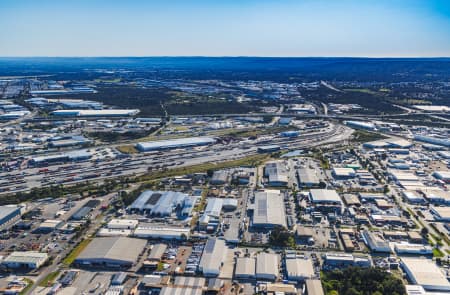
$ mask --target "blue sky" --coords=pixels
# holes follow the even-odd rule
[[[450,56],[450,1],[440,0],[254,0],[61,0],[0,0],[0,56],[219,56],[333,56],[404,57]]]

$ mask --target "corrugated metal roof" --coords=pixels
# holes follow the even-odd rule
[[[139,255],[144,249],[146,244],[146,240],[123,237],[104,237],[102,238],[97,238],[93,239],[91,243],[83,250],[76,260],[98,260],[121,261],[132,263],[136,261]]]
[[[255,208],[253,218],[253,223],[255,226],[268,225],[278,225],[286,227],[286,218],[285,214],[283,198],[278,191],[267,191],[263,192],[259,192],[255,193]]]
[[[177,148],[193,146],[201,145],[205,145],[215,143],[215,139],[208,137],[191,137],[187,138],[182,138],[169,140],[165,140],[148,142],[139,142],[136,146],[139,150],[143,151],[147,151],[161,149]]]

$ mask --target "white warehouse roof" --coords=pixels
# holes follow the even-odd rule
[[[104,237],[100,238],[96,238],[92,240],[76,259],[75,262],[83,264],[88,263],[92,263],[96,264],[98,263],[121,264],[132,264],[137,261],[139,255],[144,249],[147,241],[145,240],[123,237]]]
[[[286,264],[287,276],[289,280],[303,280],[308,278],[312,278],[315,275],[312,261],[310,259],[300,258],[291,258],[285,260]]]
[[[136,109],[114,109],[92,110],[84,110],[80,109],[82,110],[60,110],[54,111],[53,110],[52,115],[61,116],[75,116],[84,117],[82,116],[91,117],[114,116],[131,116],[136,115],[140,111]]]
[[[13,252],[2,261],[2,263],[9,264],[33,264],[37,266],[38,267],[44,263],[48,258],[48,254],[46,253],[42,253],[34,251],[17,251]]]
[[[339,196],[335,190],[321,189],[311,189],[310,191],[311,201],[314,203],[337,203],[342,204],[341,198]]]
[[[278,277],[279,273],[279,259],[278,254],[261,252],[257,255],[256,272],[256,278],[259,279],[265,279],[274,280]]]
[[[249,257],[238,257],[236,261],[235,273],[235,277],[240,278],[254,278],[255,276],[256,266],[256,262],[255,258]]]
[[[401,258],[401,263],[403,268],[407,274],[412,283],[420,285],[427,291],[450,291],[450,284],[446,277],[441,270],[433,261],[429,259],[403,257],[405,258]]]
[[[215,276],[219,275],[222,264],[227,251],[227,248],[224,240],[212,238],[207,241],[201,258],[199,267],[205,276]]]
[[[179,148],[190,147],[195,146],[206,145],[215,143],[215,139],[208,137],[192,137],[188,138],[183,138],[167,140],[156,141],[148,142],[141,142],[136,144],[136,148],[140,151],[148,151],[164,149]]]
[[[286,227],[286,219],[283,198],[278,190],[267,190],[263,192],[255,192],[255,205],[253,217],[253,226],[281,226]]]

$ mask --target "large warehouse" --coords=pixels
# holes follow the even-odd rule
[[[42,253],[33,251],[29,251],[23,252],[17,251],[13,252],[2,261],[1,263],[5,266],[9,268],[19,268],[36,269],[43,265],[47,261],[49,257],[47,253]]]
[[[127,268],[130,267],[137,262],[139,256],[145,248],[147,242],[146,240],[123,237],[103,237],[93,239],[75,260],[75,264],[88,266],[119,267]]]
[[[186,228],[171,226],[157,226],[150,224],[142,224],[137,227],[134,232],[134,237],[145,238],[157,239],[174,240],[182,240],[190,238],[190,229]]]
[[[143,152],[168,149],[182,148],[207,145],[215,143],[216,141],[215,139],[208,137],[191,137],[189,138],[183,138],[167,140],[156,141],[148,142],[141,142],[136,144],[136,148],[140,151]]]
[[[343,205],[341,199],[335,190],[321,189],[311,189],[310,192],[310,199],[311,201],[316,207],[328,210],[333,210],[338,212],[342,212]]]
[[[286,168],[286,165],[282,162],[284,161],[273,161],[275,162],[270,162],[265,165],[264,170],[264,175],[268,180],[268,185],[270,186],[283,187],[288,185],[288,172]]]
[[[0,230],[6,229],[20,219],[21,213],[21,209],[19,206],[13,205],[7,205],[5,206],[0,206]]]
[[[255,277],[256,266],[256,262],[255,258],[249,257],[240,257],[236,259],[235,271],[235,275],[234,273],[235,278],[240,279],[254,279]]]
[[[449,222],[450,220],[450,207],[432,206],[430,207],[431,211],[434,217],[437,221]]]
[[[317,171],[313,169],[305,168],[299,168],[297,171],[298,182],[300,186],[309,187],[317,186],[320,184],[320,180],[317,174]]]
[[[178,217],[188,217],[180,214],[182,211],[185,215],[189,215],[192,209],[194,202],[195,197],[191,197],[185,194],[180,192],[168,191],[158,191],[146,190],[140,194],[138,198],[130,205],[129,210],[133,212],[138,212],[144,214],[148,214],[152,216],[161,217],[170,216],[178,208],[183,210],[178,210]]]
[[[211,237],[206,243],[199,265],[199,269],[205,276],[210,277],[214,277],[219,276],[222,265],[227,254],[227,248],[224,240],[216,239]]]
[[[53,111],[51,114],[55,116],[76,117],[120,117],[133,116],[139,113],[139,110],[135,109],[114,109],[92,110],[85,110],[82,109],[78,110],[61,110]]]
[[[401,259],[401,266],[408,276],[409,280],[414,284],[421,285],[425,290],[430,291],[441,291],[450,292],[450,284],[443,272],[431,259],[417,258],[413,258],[405,257]]]
[[[276,190],[268,190],[261,192],[255,192],[255,200],[253,214],[253,227],[258,227],[266,229],[271,228],[278,226],[286,227],[286,220],[284,204],[280,191]]]
[[[287,276],[288,280],[293,281],[304,281],[307,279],[314,277],[315,274],[313,264],[311,260],[310,259],[302,258],[289,258],[285,260],[286,264],[286,268]]]
[[[265,280],[274,281],[278,278],[279,272],[279,258],[278,254],[261,252],[257,255],[256,268],[256,278],[259,280]]]

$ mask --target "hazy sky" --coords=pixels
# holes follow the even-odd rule
[[[237,0],[52,0],[0,0],[0,56],[170,56],[174,55],[195,56],[411,56],[450,56],[450,0]]]

